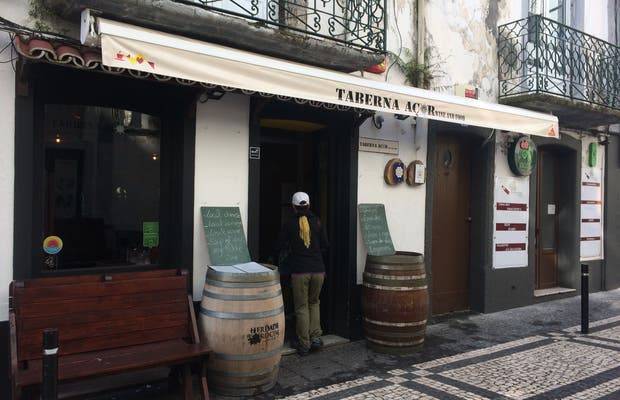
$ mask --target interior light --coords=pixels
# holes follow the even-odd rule
[[[55,140],[56,143],[61,143],[61,139],[60,134],[57,134]]]
[[[157,153],[153,153],[152,156],[152,158],[155,162],[158,158],[158,154]]]

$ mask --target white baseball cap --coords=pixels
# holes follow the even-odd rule
[[[302,206],[309,205],[310,203],[309,195],[307,193],[303,192],[296,192],[292,197],[292,204],[295,206]]]

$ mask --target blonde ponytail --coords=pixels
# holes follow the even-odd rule
[[[309,222],[307,217],[305,216],[300,216],[299,219],[299,233],[300,237],[303,241],[306,248],[309,248],[311,243],[311,235]]]

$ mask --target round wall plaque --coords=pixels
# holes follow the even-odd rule
[[[508,152],[508,162],[511,170],[515,175],[522,176],[529,176],[533,171],[535,167],[537,158],[537,152],[535,143],[527,136],[521,136],[510,144]]]
[[[405,178],[405,166],[403,162],[398,158],[394,158],[389,160],[385,167],[384,174],[384,178],[385,182],[389,185],[395,185],[399,184],[403,182]]]

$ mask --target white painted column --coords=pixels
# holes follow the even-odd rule
[[[210,261],[200,211],[200,206],[239,206],[244,228],[247,238],[248,192],[248,174],[249,162],[248,158],[249,138],[249,111],[250,97],[227,93],[221,100],[210,100],[206,103],[197,105],[196,126],[194,194],[194,209],[193,296],[195,301],[200,300],[204,284],[206,269]]]

